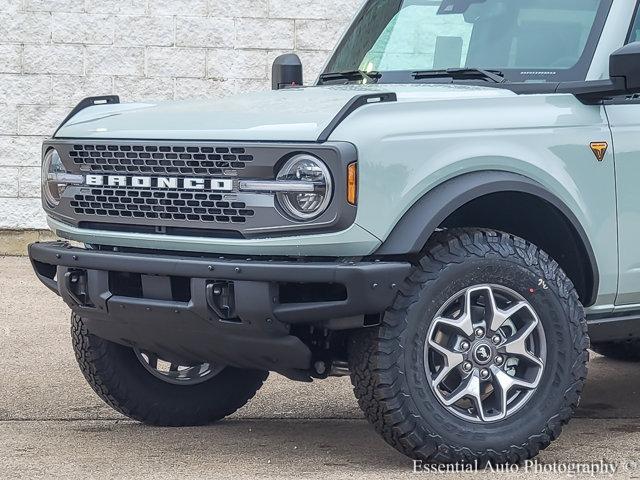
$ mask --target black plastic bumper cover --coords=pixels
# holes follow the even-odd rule
[[[312,352],[300,339],[290,333],[292,325],[321,324],[330,320],[383,312],[391,305],[397,293],[397,286],[410,274],[411,264],[399,262],[321,262],[229,260],[154,254],[129,253],[79,249],[62,242],[32,244],[29,248],[29,255],[38,278],[48,287],[61,296],[72,309],[83,317],[92,333],[112,341],[162,354],[169,360],[218,362],[243,368],[254,368],[278,371],[303,370],[310,368]],[[309,284],[338,284],[346,287],[345,299],[297,303],[280,303],[279,286],[284,283]],[[231,320],[222,320],[207,298],[207,285],[219,281],[232,282],[236,316]],[[143,276],[150,288],[137,296],[113,295],[110,277],[111,272],[138,274]],[[168,285],[171,276],[189,280],[190,301],[176,301],[162,294],[161,285]],[[78,293],[77,278],[81,278],[82,295]]]

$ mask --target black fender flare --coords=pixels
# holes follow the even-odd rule
[[[564,202],[538,182],[520,174],[503,171],[481,171],[463,174],[448,180],[437,186],[425,194],[407,211],[375,253],[375,255],[395,256],[419,253],[439,226],[452,214],[461,207],[473,200],[489,194],[503,192],[516,192],[525,193],[538,197],[553,206],[562,214],[574,231],[583,247],[590,264],[590,271],[593,281],[593,289],[584,301],[585,306],[594,303],[598,293],[599,275],[595,255],[587,234],[575,215]]]

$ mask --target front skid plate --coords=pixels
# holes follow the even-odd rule
[[[298,338],[290,334],[290,326],[298,324],[321,324],[326,321],[383,312],[391,305],[398,291],[398,285],[410,274],[411,264],[400,262],[363,262],[325,261],[321,262],[229,260],[142,253],[128,253],[78,249],[61,242],[30,245],[29,252],[34,268],[41,281],[58,294],[79,314],[85,318],[92,332],[101,337],[130,346],[142,347],[176,360],[215,361],[245,368],[255,368],[279,371],[290,369],[309,369],[311,360],[309,348]],[[191,298],[188,302],[170,300],[171,294],[143,292],[142,298],[114,295],[109,272],[126,272],[145,276],[189,278]],[[280,283],[342,284],[347,292],[345,300],[292,303],[279,303],[278,290]],[[221,280],[233,282],[237,320],[229,321],[220,318],[207,300],[206,292],[208,283]],[[86,295],[78,295],[68,273],[79,274],[86,285]]]

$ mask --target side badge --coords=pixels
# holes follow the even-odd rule
[[[590,147],[596,157],[598,161],[603,161],[605,157],[606,153],[608,149],[608,143],[606,142],[591,142]]]

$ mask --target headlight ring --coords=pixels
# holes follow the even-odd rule
[[[319,159],[309,154],[298,154],[288,160],[278,173],[276,181],[283,182],[289,181],[306,182],[313,186],[313,190],[308,192],[280,192],[276,194],[279,205],[289,217],[299,221],[310,221],[322,215],[327,209],[331,201],[333,193],[333,181],[328,167]]]
[[[53,207],[59,205],[61,198],[68,185],[77,183],[81,183],[82,177],[75,175],[69,175],[65,167],[57,150],[52,148],[45,153],[42,165],[42,191],[43,197],[48,204]]]

